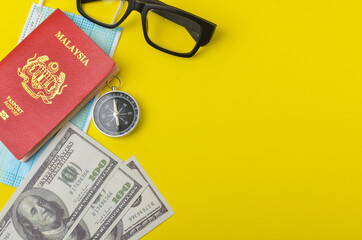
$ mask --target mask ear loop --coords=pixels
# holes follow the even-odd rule
[[[42,6],[44,1],[45,0],[39,0],[38,6]]]

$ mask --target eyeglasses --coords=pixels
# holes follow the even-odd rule
[[[157,0],[77,0],[77,6],[78,10],[84,17],[93,22],[107,28],[114,28],[121,24],[134,9],[141,14],[144,37],[149,45],[164,52],[181,57],[190,57],[194,55],[201,46],[205,46],[211,39],[217,25],[213,23],[187,12]]]

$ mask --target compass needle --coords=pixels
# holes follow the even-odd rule
[[[117,109],[117,105],[115,97],[113,100],[114,112],[114,116],[116,120],[116,124],[118,129],[120,128],[120,124],[119,119],[118,117],[119,113]]]

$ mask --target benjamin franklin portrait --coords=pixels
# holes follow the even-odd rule
[[[50,240],[61,239],[67,233],[69,226],[67,226],[69,214],[64,204],[60,198],[51,191],[41,188],[33,188],[21,194],[15,201],[12,216],[14,226],[17,231],[24,239],[35,240]],[[69,239],[83,240],[86,234],[84,229],[80,225],[74,230],[74,234]]]

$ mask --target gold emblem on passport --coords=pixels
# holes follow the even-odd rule
[[[44,55],[37,58],[37,53],[34,57],[27,60],[27,64],[22,67],[22,69],[18,68],[18,75],[23,78],[22,85],[28,94],[35,99],[41,98],[45,104],[52,104],[51,98],[52,100],[57,95],[61,95],[63,90],[67,85],[63,85],[65,78],[65,73],[61,72],[57,75],[56,74],[59,69],[59,64],[56,62],[51,62],[47,64],[45,63],[49,60],[49,56]]]
[[[4,120],[5,120],[9,117],[7,113],[3,110],[0,112],[0,117]]]

